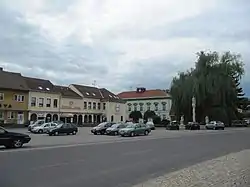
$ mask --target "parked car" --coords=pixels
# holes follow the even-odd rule
[[[39,126],[45,123],[45,120],[39,120],[32,122],[28,127],[28,131],[31,131],[32,128],[36,126]]]
[[[75,135],[78,131],[78,130],[77,126],[76,126],[72,124],[66,123],[64,124],[60,124],[55,127],[56,128],[51,129],[47,132],[50,136],[54,135],[65,134],[69,135],[70,134]]]
[[[149,121],[146,123],[147,127],[148,125],[151,130],[155,130],[155,126],[153,121]]]
[[[40,133],[40,134],[42,133],[46,133],[51,129],[55,128],[58,124],[53,122],[48,122],[50,123],[45,123],[39,126],[35,126],[31,128],[31,132],[36,133]]]
[[[175,121],[171,121],[166,127],[166,130],[179,130],[179,124],[180,126],[179,122]]]
[[[94,126],[91,130],[91,133],[95,134],[93,135],[101,134],[102,135],[106,133],[106,129],[110,127],[116,123],[110,122],[104,122],[102,123],[101,123],[95,127]]]
[[[235,120],[233,121],[232,122],[232,126],[237,127],[247,127],[247,122],[244,120]]]
[[[185,129],[188,130],[200,130],[200,124],[197,122],[187,122],[189,123],[185,125]]]
[[[139,135],[148,135],[151,131],[151,130],[147,125],[143,124],[138,124],[138,123],[136,124],[130,124],[125,128],[119,130],[119,134],[122,136],[131,136],[131,137]]]
[[[18,133],[8,131],[5,129],[1,127],[0,128],[0,146],[5,146],[7,148],[19,148],[23,146],[23,144],[30,142],[31,139],[29,135]]]
[[[116,123],[118,124],[113,124],[112,126],[107,128],[106,130],[106,134],[109,135],[118,135],[119,133],[119,129],[125,128],[127,125],[124,123]]]
[[[209,123],[205,125],[206,130],[207,129],[211,129],[215,130],[220,129],[224,130],[225,126],[223,122],[219,121],[210,121]]]

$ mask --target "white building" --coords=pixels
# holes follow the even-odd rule
[[[137,90],[135,91],[126,91],[118,94],[119,97],[126,101],[126,107],[127,105],[126,114],[127,119],[129,115],[132,111],[140,111],[143,116],[145,112],[149,110],[154,112],[163,119],[169,119],[170,121],[170,111],[172,103],[170,94],[167,91],[158,89],[152,90],[147,90],[144,88],[137,88]]]

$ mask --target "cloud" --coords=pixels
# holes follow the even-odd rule
[[[199,0],[136,0],[107,0],[103,1],[97,0],[58,0],[54,1],[46,0],[39,0],[35,1],[27,0],[16,1],[12,0],[6,0],[0,2],[0,65],[10,71],[18,71],[27,76],[32,76],[50,79],[57,84],[69,84],[74,83],[90,85],[95,79],[99,86],[108,88],[115,92],[128,89],[132,86],[134,88],[139,85],[149,88],[169,88],[172,77],[178,73],[193,66],[196,52],[208,49],[222,51],[230,50],[241,54],[248,70],[250,69],[248,50],[250,46],[250,27],[247,19],[250,15],[250,3],[246,0],[240,0],[236,2],[232,0],[211,1]],[[250,95],[250,89],[248,85],[249,76],[247,72],[242,82],[245,89]]]

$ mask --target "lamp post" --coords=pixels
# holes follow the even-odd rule
[[[193,122],[196,122],[196,110],[195,112],[196,106],[196,99],[193,95],[192,100],[192,112]]]

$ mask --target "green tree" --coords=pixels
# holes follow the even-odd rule
[[[147,122],[148,118],[152,118],[153,119],[156,115],[154,111],[148,110],[144,113],[144,120],[146,120]]]
[[[209,116],[210,119],[223,121],[229,124],[232,119],[237,118],[237,108],[239,101],[239,97],[241,97],[239,87],[239,82],[244,72],[243,64],[239,55],[237,55],[227,52],[219,56],[218,52],[204,52],[202,51],[196,54],[198,57],[194,67],[186,72],[181,72],[178,76],[173,78],[170,91],[172,98],[172,108],[171,112],[175,115],[177,120],[180,120],[180,116],[183,115],[186,122],[192,120],[192,97],[195,96],[196,100],[196,117],[198,121],[204,121],[205,116]]]
[[[134,120],[132,121],[138,122],[141,117],[142,119],[142,113],[139,111],[133,111],[129,114],[129,118],[132,118]]]

